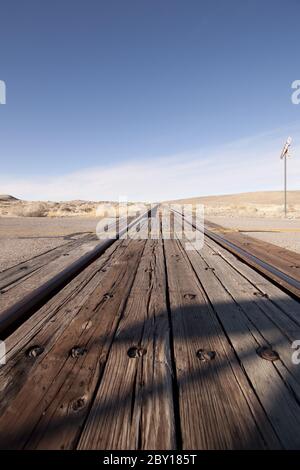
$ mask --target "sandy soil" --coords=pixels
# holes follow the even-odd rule
[[[264,241],[269,242],[287,249],[300,253],[300,219],[291,220],[268,218],[239,217],[233,216],[229,217],[219,216],[208,216],[207,220],[215,223],[227,228],[240,231],[250,236]]]
[[[1,271],[33,257],[67,243],[71,240],[82,237],[88,233],[95,233],[96,226],[98,219],[78,218],[43,218],[32,217],[28,218],[0,218],[0,271]]]

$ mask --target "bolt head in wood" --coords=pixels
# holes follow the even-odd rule
[[[268,294],[258,291],[254,292],[253,291],[253,295],[259,297],[265,298],[269,298]]]
[[[257,350],[257,354],[262,358],[269,361],[273,362],[279,359],[279,355],[276,351],[269,347],[259,347]]]
[[[86,401],[84,397],[80,397],[72,402],[71,406],[72,410],[76,412],[77,411],[82,410],[80,409],[84,408]]]
[[[44,350],[44,347],[37,345],[35,345],[31,347],[26,351],[26,355],[31,358],[35,358],[42,354]]]
[[[86,348],[78,346],[74,346],[71,350],[70,352],[70,356],[73,358],[77,358],[86,354],[87,350]]]
[[[105,293],[107,294],[104,294],[103,298],[106,300],[107,300],[113,297],[113,294],[109,293]]]
[[[215,359],[216,353],[215,351],[206,350],[202,349],[199,349],[196,354],[196,355],[200,361],[206,362]]]
[[[128,349],[127,354],[130,358],[136,358],[141,357],[146,354],[147,350],[143,348],[139,347],[132,347]]]
[[[189,294],[185,294],[184,297],[184,298],[190,300],[192,300],[197,296],[194,294],[187,293]]]

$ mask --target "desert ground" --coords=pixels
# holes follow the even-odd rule
[[[78,238],[95,234],[96,226],[101,217],[111,215],[107,211],[107,203],[91,201],[44,202],[23,201],[8,195],[0,195],[0,271]],[[205,218],[231,230],[237,230],[259,239],[273,243],[296,252],[300,253],[300,191],[293,191],[288,193],[289,210],[287,219],[284,218],[282,201],[283,197],[282,192],[262,192],[192,198],[176,201],[177,203],[204,204]],[[132,203],[129,210],[133,213],[143,206],[137,203]],[[111,206],[115,207],[116,203],[111,202]]]
[[[51,218],[31,217],[22,218],[18,217],[4,217],[0,219],[0,272],[19,263],[51,250],[61,245],[70,243],[70,241],[78,239],[91,234],[95,234],[97,221],[97,218],[67,217],[55,217]]]

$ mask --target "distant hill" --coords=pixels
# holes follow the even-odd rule
[[[2,194],[0,194],[0,201],[10,202],[11,201],[18,201],[19,199],[10,195]]]
[[[266,191],[262,192],[255,192],[210,196],[196,197],[184,199],[176,200],[176,202],[193,203],[200,203],[208,205],[229,205],[254,204],[275,205],[279,205],[283,203],[283,191]],[[288,191],[288,203],[291,204],[300,205],[300,190],[298,191]]]
[[[264,192],[258,192],[211,196],[188,198],[169,202],[184,204],[203,204],[205,209],[205,216],[220,216],[233,217],[237,216],[262,217],[271,217],[280,218],[284,216],[283,208],[284,200],[283,191],[266,191]],[[289,191],[287,196],[288,208],[288,218],[300,218],[300,191]]]

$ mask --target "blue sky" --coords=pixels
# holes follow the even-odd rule
[[[277,155],[284,140],[290,133],[295,141],[294,158],[291,162],[290,188],[299,189],[300,173],[300,146],[300,107],[291,103],[291,83],[300,77],[299,40],[300,1],[295,0],[53,0],[0,0],[0,79],[7,83],[7,104],[0,106],[0,157],[1,161],[0,192],[11,193],[27,199],[109,199],[124,195],[131,199],[160,199],[281,188],[281,170]],[[258,165],[267,172],[258,175]]]

